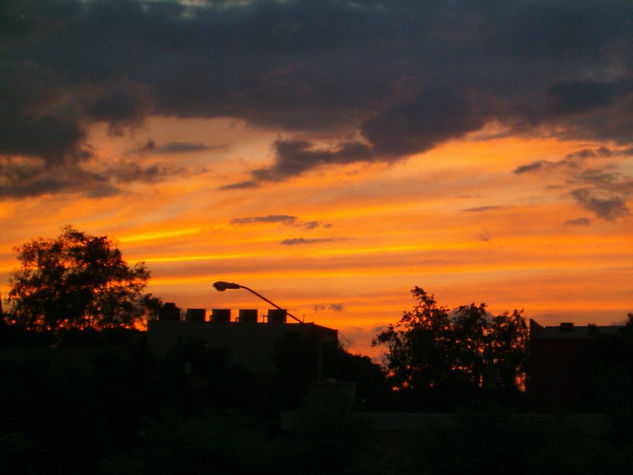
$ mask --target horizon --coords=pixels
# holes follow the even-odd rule
[[[350,350],[377,357],[370,340],[415,304],[409,290],[421,286],[446,307],[485,302],[494,315],[517,309],[544,326],[569,321],[578,325],[622,323],[633,309],[633,220],[630,211],[633,193],[633,70],[631,66],[633,6],[624,2],[588,4],[550,2],[489,4],[420,4],[334,1],[315,6],[310,2],[151,2],[139,0],[109,5],[81,1],[14,4],[6,12],[6,46],[0,47],[6,86],[0,100],[7,115],[0,119],[0,292],[6,299],[9,274],[18,267],[14,247],[38,237],[55,237],[65,225],[113,240],[128,263],[145,262],[152,274],[147,291],[182,308],[269,308],[246,291],[216,292],[211,283],[222,279],[249,286],[302,319],[337,329]]]

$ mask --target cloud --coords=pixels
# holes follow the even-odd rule
[[[513,170],[513,173],[517,174],[521,174],[539,172],[549,171],[557,169],[575,169],[579,167],[581,163],[586,157],[581,157],[577,155],[568,155],[564,160],[556,161],[538,160],[525,165],[520,166]]]
[[[156,183],[171,178],[188,176],[189,172],[184,167],[162,166],[153,165],[145,167],[133,162],[123,162],[107,168],[101,172],[101,175],[109,180],[119,183],[141,182],[148,183]]]
[[[245,189],[256,188],[260,186],[260,184],[253,180],[249,180],[245,181],[239,182],[218,187],[217,190],[240,190]]]
[[[572,195],[581,207],[594,213],[599,217],[609,221],[613,221],[619,217],[629,214],[629,210],[623,197],[608,191],[598,189],[584,188],[572,190]]]
[[[492,239],[492,235],[489,230],[485,229],[481,230],[477,235],[477,239],[483,242],[488,242]]]
[[[35,160],[13,160],[9,158],[0,159],[0,197],[22,198],[61,193],[78,192],[90,193],[97,188],[105,188],[107,179],[97,173],[87,172],[78,166],[72,167],[59,165],[45,164],[41,161]]]
[[[0,34],[0,154],[40,158],[46,166],[72,168],[93,157],[87,135],[90,125],[103,122],[114,135],[139,126],[148,116],[195,118],[232,117],[283,132],[285,139],[273,142],[274,158],[271,164],[251,171],[250,179],[222,187],[235,190],[253,187],[260,183],[286,180],[318,167],[372,161],[395,162],[476,130],[494,120],[514,134],[531,134],[544,128],[563,139],[603,140],[630,148],[633,142],[630,111],[633,100],[633,37],[633,4],[627,2],[550,1],[460,2],[291,1],[197,2],[129,0],[121,3],[91,0],[35,0],[12,3]],[[165,143],[160,154],[202,150],[205,144]],[[333,132],[349,139],[308,140],[304,137],[334,137]]]
[[[477,207],[462,209],[463,212],[483,212],[500,209],[504,208],[501,206],[479,206],[481,207]]]
[[[607,147],[600,147],[596,149],[583,149],[567,154],[564,159],[557,161],[539,160],[520,166],[513,170],[513,173],[518,174],[546,171],[550,171],[554,169],[578,169],[585,165],[588,160],[598,158],[598,159],[622,156],[628,156],[633,154],[633,149],[628,148],[622,149],[611,149]]]
[[[565,115],[575,115],[602,109],[612,105],[618,95],[618,88],[616,84],[607,82],[574,80],[557,83],[550,87],[548,91],[552,97],[552,106],[556,114]]]
[[[217,149],[217,146],[209,146],[202,143],[174,142],[169,142],[162,145],[157,145],[153,139],[148,139],[146,143],[142,146],[131,150],[127,152],[127,155],[134,154],[143,154],[147,153],[162,154],[185,153]]]
[[[277,181],[301,174],[307,170],[326,164],[343,164],[371,160],[374,156],[374,152],[366,145],[359,142],[346,142],[338,145],[333,149],[313,149],[311,143],[304,141],[277,140],[274,144],[275,152],[275,161],[272,167],[253,170],[252,175],[256,181]]]
[[[568,154],[565,158],[572,159],[583,159],[601,157],[611,157],[617,154],[618,155],[623,153],[630,154],[632,150],[620,151],[613,151],[606,147],[600,147],[597,149],[584,149]]]
[[[580,207],[593,213],[599,218],[612,221],[629,214],[627,202],[633,193],[633,178],[626,176],[617,165],[616,157],[630,157],[633,151],[631,147],[610,148],[606,147],[599,147],[595,149],[583,149],[567,154],[564,159],[557,161],[539,160],[520,166],[512,172],[516,174],[524,174],[548,172],[552,176],[563,180],[564,184],[545,186],[549,190],[556,190],[567,189],[572,197]],[[575,225],[579,226],[591,224],[587,218],[579,218],[566,221],[564,225]],[[552,175],[553,170],[558,173]]]
[[[336,241],[332,238],[317,238],[313,239],[299,238],[289,238],[291,239],[286,239],[280,242],[280,244],[287,246],[315,244]]]
[[[90,171],[85,169],[80,163],[73,166],[59,164],[46,164],[42,160],[32,159],[13,159],[9,157],[0,158],[0,198],[23,198],[62,193],[80,193],[89,198],[96,198],[113,195],[122,192],[121,185],[134,182],[153,183],[176,177],[188,176],[189,172],[182,167],[166,166],[151,166],[145,167],[135,162],[123,161]]]
[[[540,160],[528,164],[517,167],[513,172],[513,173],[518,174],[520,174],[532,172],[540,170],[544,168],[544,165],[548,162],[542,161],[544,160]]]
[[[330,228],[332,224],[324,223],[315,220],[306,222],[300,220],[297,216],[285,215],[268,215],[266,216],[249,217],[239,218],[235,218],[230,221],[230,224],[235,224],[239,225],[259,223],[278,223],[291,226],[304,228],[310,230],[320,227]]]
[[[588,218],[584,217],[580,217],[578,218],[572,219],[565,221],[564,225],[573,226],[588,226],[591,222]]]
[[[329,310],[337,312],[342,312],[345,308],[344,304],[332,303],[330,304],[317,304],[313,306],[313,311],[316,312],[324,311]]]
[[[270,215],[266,216],[251,217],[239,218],[231,219],[230,224],[241,224],[264,223],[274,223],[295,224],[298,219],[296,216],[282,215]]]

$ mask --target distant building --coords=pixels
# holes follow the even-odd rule
[[[148,342],[158,353],[164,353],[173,349],[179,344],[184,344],[188,342],[203,341],[206,347],[211,348],[221,346],[230,349],[231,363],[259,373],[272,373],[276,370],[273,359],[275,344],[282,338],[292,333],[313,338],[324,343],[338,343],[338,334],[337,330],[310,323],[287,323],[285,310],[270,310],[265,318],[259,318],[256,309],[240,309],[236,320],[232,319],[230,309],[212,309],[211,319],[207,322],[205,309],[188,309],[185,313],[185,320],[180,319],[180,310],[172,303],[165,303],[166,310],[160,312],[159,320],[148,320]]]
[[[529,356],[527,386],[527,393],[532,409],[539,411],[576,411],[591,406],[591,369],[593,350],[600,336],[618,336],[621,332],[624,326],[599,326],[595,325],[577,326],[572,323],[561,323],[557,326],[542,326],[530,319]]]

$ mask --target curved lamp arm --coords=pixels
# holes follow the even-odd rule
[[[250,292],[259,298],[263,300],[279,310],[285,310],[287,315],[289,316],[299,323],[304,325],[304,322],[286,310],[276,304],[262,295],[248,287],[232,282],[218,281],[213,284],[213,287],[218,291],[224,291],[228,289],[242,289],[246,290]]]

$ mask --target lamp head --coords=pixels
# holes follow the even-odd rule
[[[239,284],[230,282],[218,281],[213,284],[213,287],[218,291],[224,291],[228,289],[240,289],[241,287]]]

